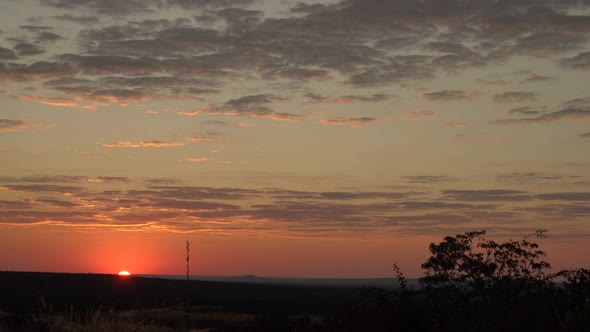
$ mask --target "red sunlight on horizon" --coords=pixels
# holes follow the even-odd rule
[[[187,240],[191,243],[190,262],[190,274],[196,276],[236,276],[249,274],[264,277],[306,277],[351,278],[394,277],[392,266],[395,261],[407,277],[414,278],[422,276],[421,264],[429,257],[428,244],[442,242],[443,236],[456,234],[428,235],[406,237],[393,235],[370,239],[312,238],[247,237],[238,235],[182,234],[157,231],[147,232],[128,232],[106,229],[74,233],[62,232],[54,234],[40,226],[35,230],[20,228],[0,228],[0,243],[8,247],[21,247],[18,258],[4,250],[0,252],[3,270],[110,274],[114,271],[126,271],[133,275],[141,274],[156,275],[183,275],[186,271],[186,253],[185,244]],[[547,259],[555,270],[575,267],[586,261],[587,243],[583,241],[564,241],[556,237],[552,239],[550,230],[548,239],[534,239],[548,255]],[[489,238],[504,240],[493,232],[489,232]],[[30,235],[24,237],[21,232]],[[77,248],[73,252],[68,248]]]

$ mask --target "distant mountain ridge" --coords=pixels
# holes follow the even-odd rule
[[[321,286],[352,287],[367,287],[390,288],[395,288],[399,287],[398,281],[394,278],[305,278],[273,277],[262,277],[254,275],[228,276],[200,276],[190,276],[190,280],[230,282],[283,285],[298,285]],[[186,279],[186,275],[153,275],[142,274],[134,276],[144,277],[168,279]],[[408,279],[409,286],[418,285],[418,279]]]

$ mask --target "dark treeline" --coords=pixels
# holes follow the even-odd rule
[[[551,265],[543,259],[547,255],[527,236],[520,240],[511,240],[501,243],[485,238],[486,231],[476,231],[443,238],[442,243],[429,245],[431,255],[422,266],[425,275],[420,280],[420,287],[410,288],[401,270],[395,263],[394,268],[400,287],[399,291],[389,292],[376,289],[366,302],[360,303],[345,315],[341,315],[339,330],[346,331],[502,331],[590,331],[590,269],[581,268],[549,273]],[[546,230],[540,230],[533,236],[544,237]]]

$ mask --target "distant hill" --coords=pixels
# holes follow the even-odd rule
[[[180,280],[180,275],[173,278],[152,278],[144,276],[135,276],[123,277],[116,275],[21,272],[0,272],[0,311],[15,312],[28,312],[39,308],[42,300],[52,304],[57,311],[62,310],[69,304],[80,308],[98,306],[98,305],[117,308],[128,308],[149,307],[183,303],[237,307],[270,308],[280,305],[292,308],[318,308],[341,303],[353,303],[359,294],[355,289],[347,289],[343,287],[294,284],[274,284],[268,283],[274,278],[260,278],[255,276],[223,277],[215,281],[209,280]]]
[[[395,278],[299,278],[277,277],[263,277],[252,275],[244,275],[242,276],[191,276],[190,280],[211,281],[226,282],[249,283],[276,285],[296,285],[342,287],[362,288],[363,287],[375,287],[389,289],[394,289],[400,286]],[[138,275],[144,277],[168,279],[186,279],[186,275]],[[407,279],[410,286],[418,286],[418,279]]]

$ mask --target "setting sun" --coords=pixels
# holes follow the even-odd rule
[[[121,271],[117,274],[120,276],[130,276],[130,272],[126,271]]]

